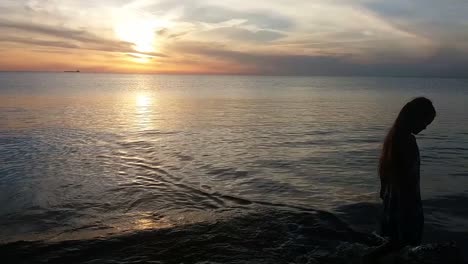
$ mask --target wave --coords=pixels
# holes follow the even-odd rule
[[[206,221],[166,227],[100,238],[54,242],[48,241],[23,241],[0,245],[0,254],[7,263],[359,263],[361,256],[373,247],[384,241],[375,235],[354,231],[347,224],[331,213],[309,209],[290,208],[274,206],[257,205],[250,208],[232,209],[223,213],[219,212],[216,218]],[[437,261],[444,257],[445,263],[456,263],[459,254],[454,244],[440,244],[408,249],[400,254],[409,263],[417,259],[419,263],[439,263],[427,261]]]

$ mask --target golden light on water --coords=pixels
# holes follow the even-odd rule
[[[153,119],[154,119],[155,104],[155,100],[154,96],[150,93],[144,92],[139,93],[135,94],[134,101],[135,109],[134,116],[137,126],[139,130],[149,130],[154,129],[154,123]]]
[[[143,218],[135,221],[134,222],[134,229],[138,230],[153,229],[161,229],[166,228],[173,227],[173,224],[171,223],[166,219],[165,218],[157,220],[154,220],[150,218]]]
[[[142,93],[141,94],[137,94],[135,98],[135,103],[137,107],[147,107],[151,105],[153,101],[153,99],[150,95]]]

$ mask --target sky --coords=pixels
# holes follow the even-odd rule
[[[311,75],[346,75],[441,77],[468,77],[468,0],[260,0],[99,0],[0,0],[0,71],[58,71],[79,69],[84,72],[216,74]]]

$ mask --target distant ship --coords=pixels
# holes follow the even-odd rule
[[[74,73],[78,73],[81,71],[77,70],[75,71],[65,71],[63,72]]]

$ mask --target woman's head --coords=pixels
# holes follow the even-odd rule
[[[436,112],[431,101],[424,97],[418,97],[409,102],[403,107],[398,116],[396,120],[394,125],[394,129],[398,132],[418,134],[428,126],[434,119],[436,115]]]
[[[393,126],[390,130],[385,140],[382,151],[382,154],[380,158],[380,163],[379,170],[381,178],[385,178],[389,171],[396,169],[395,156],[394,150],[398,147],[403,150],[406,146],[401,146],[407,142],[405,138],[411,134],[418,134],[428,126],[434,120],[436,113],[432,103],[429,99],[422,97],[418,97],[407,103],[401,110]]]

